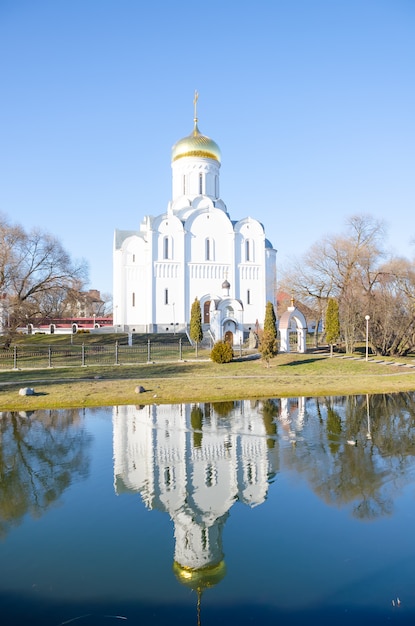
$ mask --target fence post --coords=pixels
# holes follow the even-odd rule
[[[14,364],[13,369],[17,369],[17,346],[14,346]]]
[[[182,360],[182,340],[180,337],[179,342],[179,360]]]
[[[148,343],[148,349],[147,362],[150,362],[151,360],[151,342],[149,338]]]
[[[119,349],[118,339],[115,343],[115,364],[118,365],[119,363],[119,356],[118,347]]]
[[[51,346],[48,346],[48,367],[51,368],[52,366],[52,350]]]
[[[82,366],[85,366],[85,345],[86,344],[82,343],[82,353],[81,351],[82,357]]]

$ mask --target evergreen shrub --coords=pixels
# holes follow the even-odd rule
[[[218,340],[214,345],[211,352],[211,360],[216,363],[230,363],[233,359],[234,355],[232,347],[229,343],[222,340]]]

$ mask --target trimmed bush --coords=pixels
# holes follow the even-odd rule
[[[214,344],[211,353],[211,360],[216,363],[228,363],[232,361],[234,356],[233,350],[231,345],[227,342],[220,340]]]

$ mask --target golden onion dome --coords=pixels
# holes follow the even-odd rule
[[[209,158],[221,162],[221,155],[220,150],[215,141],[200,133],[197,124],[197,117],[194,122],[194,128],[192,133],[176,142],[172,149],[172,162],[184,157],[188,157]]]
[[[180,583],[194,590],[202,591],[203,590],[214,586],[220,582],[224,577],[226,573],[226,568],[224,560],[221,560],[220,562],[214,565],[210,565],[199,569],[194,569],[182,566],[176,561],[174,561],[173,568],[176,577]]]

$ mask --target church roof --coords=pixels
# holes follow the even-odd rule
[[[120,249],[124,240],[131,236],[138,236],[140,235],[139,231],[133,230],[122,230],[116,229],[114,233],[114,248],[116,249]]]
[[[221,155],[219,147],[212,139],[200,133],[197,123],[197,119],[195,119],[194,128],[192,133],[176,142],[172,149],[172,162],[173,162],[180,158],[187,157],[209,158],[221,162]]]
[[[194,101],[194,125],[193,132],[189,135],[179,140],[172,148],[172,162],[184,157],[209,158],[221,162],[221,155],[220,150],[215,141],[200,133],[197,123],[198,122],[197,111],[198,92],[196,90]]]

